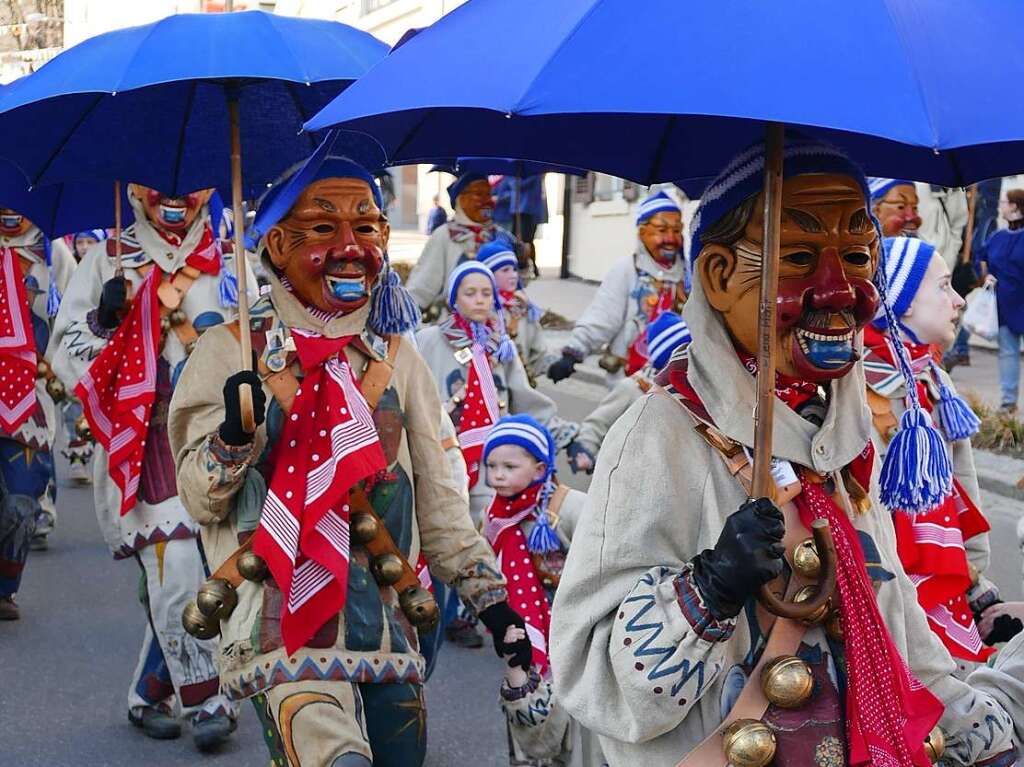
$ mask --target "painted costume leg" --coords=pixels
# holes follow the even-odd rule
[[[161,665],[155,656],[157,650],[162,654],[163,664],[176,696],[181,716],[191,716],[194,723],[218,714],[236,715],[235,705],[219,692],[219,680],[215,663],[216,643],[211,640],[198,640],[185,632],[181,622],[182,611],[206,578],[197,539],[174,539],[142,548],[136,555],[144,571],[149,622],[147,641],[151,633],[155,637],[156,643],[144,642],[139,666],[129,699],[134,699],[138,685],[143,682],[147,670],[151,673]],[[157,644],[156,648],[147,648],[146,644]]]
[[[0,438],[0,598],[11,596],[18,591],[32,536],[35,532],[36,518],[51,482],[53,465],[52,454],[47,451],[33,450],[11,439]]]

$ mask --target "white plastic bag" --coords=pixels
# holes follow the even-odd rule
[[[999,330],[997,303],[994,286],[990,285],[975,289],[967,297],[967,306],[963,319],[963,324],[969,332],[991,341],[997,339]]]

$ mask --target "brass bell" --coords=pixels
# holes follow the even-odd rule
[[[79,439],[91,441],[93,437],[88,420],[84,415],[78,417],[75,422],[75,432]]]
[[[186,314],[182,309],[178,308],[169,313],[167,317],[171,326],[176,327],[185,323],[188,319]]]
[[[48,363],[45,359],[40,358],[37,362],[37,377],[44,377],[50,372],[50,367]]]
[[[266,578],[269,573],[268,567],[265,560],[254,553],[249,549],[239,556],[237,563],[237,568],[242,577],[249,581],[256,582],[261,582]]]
[[[793,595],[793,602],[800,603],[812,600],[818,593],[818,586],[814,585],[808,585],[801,588]],[[814,625],[822,622],[828,615],[830,608],[830,603],[826,602],[816,611],[801,621],[807,625]]]
[[[976,586],[980,579],[980,573],[977,567],[972,563],[968,561],[967,567],[971,585]]]
[[[430,630],[435,626],[439,616],[439,611],[437,603],[433,595],[427,590],[417,585],[406,589],[399,594],[399,604],[402,611],[411,624],[417,629],[425,632]]]
[[[403,568],[401,559],[394,554],[387,553],[376,557],[372,560],[371,567],[376,580],[382,585],[391,585],[397,582],[403,576]]]
[[[160,328],[162,333],[166,333],[171,329],[171,324],[168,316],[162,316],[160,320]]]
[[[937,763],[944,753],[945,749],[945,739],[944,734],[940,727],[936,726],[925,739],[925,751],[929,759],[933,764]]]
[[[763,722],[755,719],[737,719],[723,731],[723,747],[724,753],[731,767],[766,767],[773,760],[776,749],[776,738],[770,727]]]
[[[182,624],[187,633],[196,638],[204,640],[216,637],[220,632],[219,622],[205,616],[198,608],[196,601],[190,601],[184,609],[182,615]]]
[[[777,706],[788,709],[798,708],[807,702],[814,690],[814,678],[810,667],[804,660],[792,655],[783,655],[773,660],[761,669],[761,683],[764,694],[769,701]]]
[[[52,378],[46,381],[46,390],[55,403],[58,403],[62,401],[66,398],[66,389],[62,381],[57,378]]]
[[[792,562],[794,570],[800,575],[806,578],[812,579],[817,578],[820,573],[821,567],[821,562],[813,538],[807,538],[796,546],[793,550],[792,555]]]
[[[215,578],[211,578],[204,583],[197,593],[196,602],[198,609],[204,616],[217,621],[227,620],[237,605],[237,593],[232,585],[226,580]]]
[[[350,523],[350,532],[353,540],[360,544],[365,544],[372,540],[377,536],[379,529],[379,524],[376,518],[371,514],[363,512],[353,514]]]

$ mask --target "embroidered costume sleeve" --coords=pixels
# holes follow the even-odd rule
[[[606,435],[614,422],[638,399],[642,396],[643,392],[634,377],[629,377],[617,382],[596,407],[580,425],[580,429],[576,441],[584,446],[595,458]]]
[[[177,468],[178,491],[185,506],[196,521],[205,525],[223,521],[233,509],[233,498],[243,485],[248,466],[261,452],[266,439],[265,425],[260,426],[252,443],[239,447],[226,445],[218,436],[218,428],[225,415],[221,383],[237,371],[238,345],[230,331],[224,327],[217,327],[203,334],[182,373],[174,392],[169,417],[169,437]]]
[[[438,431],[440,404],[435,383],[427,365],[410,344],[402,344],[395,368],[408,370],[404,404],[406,436],[412,463],[416,501],[415,508],[421,547],[432,573],[455,588],[462,599],[478,612],[507,598],[504,580],[497,569],[491,548],[472,524],[465,499],[452,477],[448,459],[440,443]]]
[[[564,708],[554,699],[551,681],[542,679],[532,668],[526,683],[520,687],[511,687],[504,681],[500,689],[500,702],[515,741],[531,759],[553,759],[564,753],[570,726],[570,718]]]
[[[575,324],[567,349],[582,358],[613,342],[622,331],[628,316],[630,297],[636,278],[632,255],[617,261],[607,273],[593,299]],[[624,355],[625,347],[632,338],[623,343],[623,349],[612,352]]]

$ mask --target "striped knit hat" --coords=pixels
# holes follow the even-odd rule
[[[675,349],[681,345],[691,343],[691,335],[687,325],[679,314],[669,311],[665,311],[646,327],[646,338],[650,364],[656,371],[664,367]]]
[[[681,209],[671,197],[663,191],[660,191],[647,197],[639,204],[638,209],[636,223],[638,226],[646,221],[656,214],[662,212],[672,212],[681,213]]]
[[[935,250],[933,246],[918,238],[898,237],[884,238],[883,244],[886,254],[884,266],[886,283],[888,288],[888,302],[897,320],[907,313],[925,275]],[[874,321],[875,326],[883,328],[888,325],[884,312],[881,308]]]
[[[487,176],[483,174],[474,172],[467,172],[457,177],[455,181],[447,187],[447,192],[449,196],[452,207],[456,205],[458,196],[473,182],[481,180],[487,181]]]
[[[915,182],[904,179],[900,179],[877,177],[871,177],[868,182],[871,203],[874,203],[884,198],[888,191],[896,186],[907,185],[913,186]]]
[[[498,237],[480,247],[476,255],[476,260],[483,263],[494,273],[508,265],[518,269],[518,260],[509,242],[504,237]]]
[[[500,312],[501,306],[493,273],[486,264],[476,260],[467,260],[455,267],[449,276],[446,294],[449,308],[454,310],[456,303],[458,289],[463,279],[470,274],[476,273],[484,275],[491,283],[493,289],[495,310]]]

